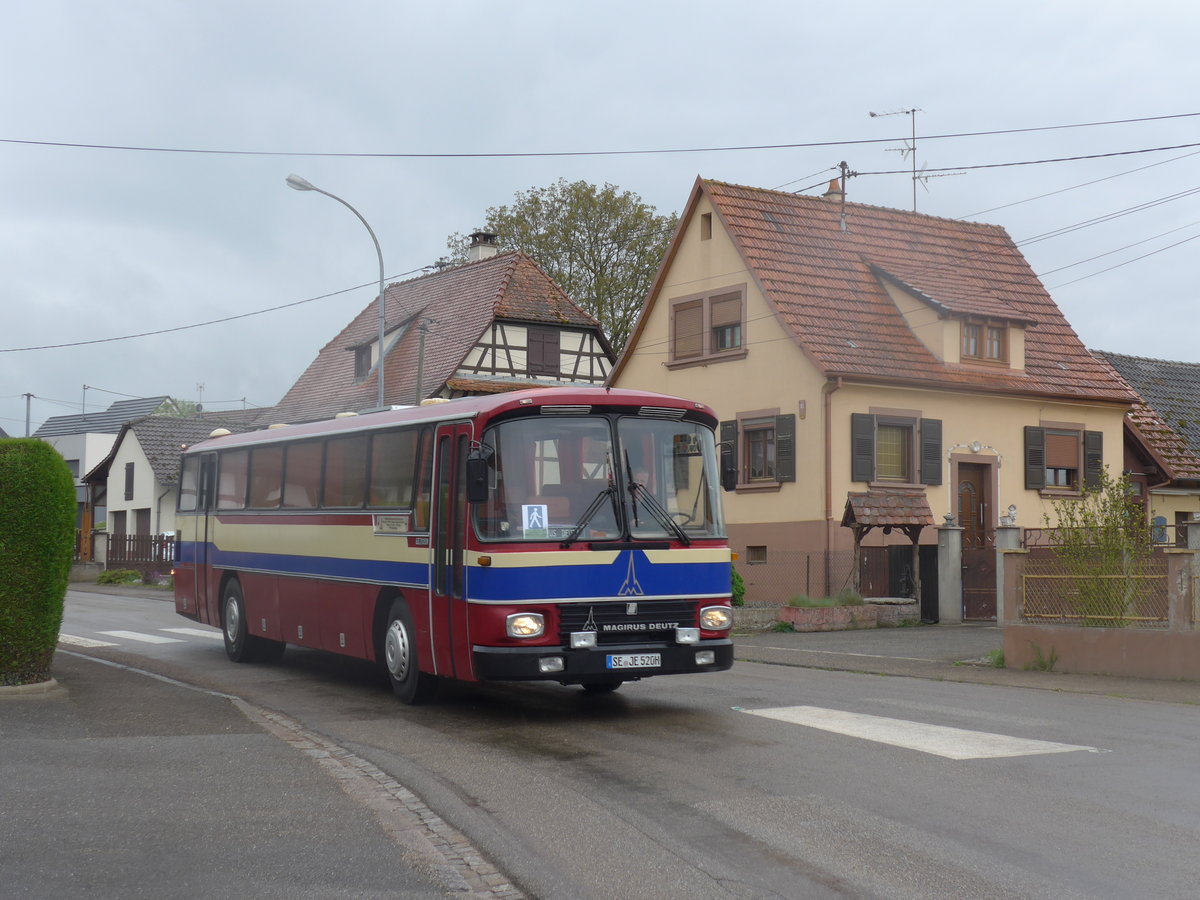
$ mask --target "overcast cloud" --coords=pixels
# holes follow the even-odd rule
[[[283,179],[293,171],[350,202],[373,224],[391,277],[415,271],[446,254],[446,237],[481,225],[486,208],[562,177],[632,189],[663,213],[682,208],[696,175],[762,187],[809,188],[828,179],[840,159],[861,173],[907,168],[898,150],[911,128],[910,116],[868,116],[916,107],[918,168],[964,167],[965,174],[931,178],[916,193],[920,212],[1002,224],[1017,242],[1200,187],[1200,117],[956,139],[921,137],[1196,113],[1198,6],[1169,2],[851,3],[835,6],[789,2],[425,3],[344,1],[338,4],[156,0],[98,3],[44,0],[7,7],[0,51],[0,352],[0,428],[23,435],[28,392],[33,429],[49,416],[78,412],[85,393],[89,412],[127,396],[168,394],[216,408],[274,404],[329,339],[377,294],[373,286],[247,319],[155,336],[58,349],[9,351],[167,329],[287,304],[375,281],[378,266],[368,234],[349,212],[326,197],[287,190]],[[1039,274],[1095,257],[1042,279],[1089,348],[1199,362],[1193,265],[1200,235],[1200,202],[1186,196],[1022,248]],[[303,153],[516,153],[722,147],[884,139],[888,142],[807,148],[608,156],[364,159]],[[896,173],[851,178],[849,200],[911,209],[912,179]],[[1042,165],[967,167],[1187,145],[1193,148]],[[38,142],[275,153],[246,155],[87,149],[26,143]],[[1136,172],[1029,202],[1019,201],[1141,168]],[[1181,241],[1186,242],[1102,274],[1092,274]]]

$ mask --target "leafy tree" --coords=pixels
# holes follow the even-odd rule
[[[552,185],[516,193],[513,204],[488,208],[484,230],[496,234],[503,249],[526,251],[569,296],[598,320],[617,353],[623,348],[652,283],[678,220],[677,214],[660,215],[637,194],[606,183],[601,189],[584,181],[569,182],[561,178]],[[469,238],[457,233],[448,239],[452,262],[466,262]]]
[[[1056,557],[1074,579],[1069,599],[1082,625],[1119,627],[1128,624],[1127,617],[1138,614],[1140,605],[1149,600],[1151,582],[1144,578],[1146,563],[1152,552],[1152,534],[1142,506],[1133,496],[1127,476],[1114,479],[1105,468],[1098,484],[1085,490],[1080,498],[1062,499],[1053,502],[1057,523],[1054,551]],[[1051,523],[1048,514],[1045,519],[1048,528]]]
[[[73,551],[76,510],[74,480],[63,458],[48,444],[38,439],[0,439],[0,686],[47,681],[61,622]]]

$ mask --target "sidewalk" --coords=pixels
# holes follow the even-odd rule
[[[739,661],[981,684],[988,684],[1200,705],[1200,682],[1171,681],[994,668],[988,654],[1003,647],[1001,628],[986,624],[938,625],[825,632],[763,632],[734,634],[735,658]]]
[[[52,665],[56,687],[0,689],[0,867],[4,898],[184,898],[222,896],[325,900],[329,898],[437,897],[500,898],[520,895],[480,867],[475,851],[416,797],[375,768],[292,721],[223,695],[59,648]]]

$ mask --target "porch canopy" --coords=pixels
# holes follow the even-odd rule
[[[874,528],[879,528],[887,535],[897,528],[908,537],[912,547],[912,565],[915,599],[919,601],[921,592],[918,544],[922,528],[936,524],[927,500],[923,491],[895,489],[891,490],[879,489],[863,492],[848,492],[841,525],[853,529],[855,546],[854,589],[858,593],[861,583],[860,550],[863,538]]]

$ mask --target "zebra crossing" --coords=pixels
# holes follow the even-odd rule
[[[58,642],[64,645],[92,649],[119,647],[130,641],[136,644],[157,645],[187,643],[189,639],[198,639],[202,641],[222,641],[223,637],[219,630],[182,627],[156,629],[156,633],[126,630],[107,630],[94,632],[95,637],[60,632]]]

